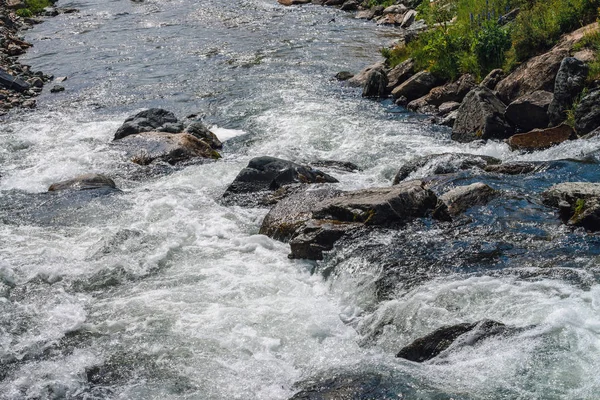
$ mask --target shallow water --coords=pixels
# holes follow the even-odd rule
[[[293,383],[338,372],[382,373],[387,383],[410,398],[435,398],[441,392],[457,398],[494,399],[595,399],[600,388],[598,375],[600,348],[598,265],[600,242],[596,236],[562,227],[553,211],[540,205],[537,194],[555,182],[570,180],[597,181],[598,141],[577,141],[535,154],[512,153],[505,144],[467,145],[450,142],[449,132],[392,106],[360,99],[360,93],[331,79],[340,70],[357,70],[379,59],[377,49],[394,40],[394,32],[325,6],[281,7],[273,0],[219,1],[159,0],[142,2],[59,1],[59,5],[81,11],[51,19],[25,34],[35,45],[22,59],[35,69],[67,78],[65,92],[51,95],[47,86],[36,111],[14,113],[0,130],[0,398],[231,399],[286,399],[298,390]],[[588,162],[557,162],[535,175],[508,178],[469,172],[449,182],[449,186],[482,180],[513,197],[471,210],[462,237],[449,238],[443,227],[415,223],[402,232],[375,233],[368,241],[347,239],[321,263],[288,260],[289,246],[257,234],[266,209],[221,206],[219,196],[251,157],[269,154],[301,162],[328,159],[351,161],[363,168],[358,174],[333,171],[343,189],[389,185],[399,167],[414,156],[444,152],[469,152],[513,160],[547,161],[587,157]],[[170,174],[152,174],[128,161],[120,149],[110,144],[114,131],[129,114],[149,106],[173,110],[180,118],[197,113],[225,142],[222,161],[173,170]],[[514,326],[534,326],[514,337],[490,339],[477,346],[457,350],[441,360],[419,365],[393,357],[403,345],[443,325],[492,318]],[[52,183],[91,171],[113,176],[123,192],[61,208],[51,214],[40,211],[39,196]],[[389,265],[407,265],[425,273],[417,283],[396,286],[381,297],[377,285]]]

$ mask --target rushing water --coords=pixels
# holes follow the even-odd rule
[[[356,70],[378,59],[377,49],[394,40],[394,29],[378,27],[331,8],[312,6],[284,8],[272,0],[219,1],[157,0],[143,2],[84,0],[58,3],[81,11],[53,18],[26,34],[35,45],[22,59],[36,70],[68,77],[65,93],[41,95],[37,111],[14,113],[0,130],[0,399],[88,398],[149,399],[288,399],[297,389],[293,383],[338,371],[383,374],[389,385],[404,388],[405,398],[433,398],[442,392],[459,399],[596,399],[600,390],[600,288],[598,284],[600,241],[595,236],[561,227],[554,213],[540,205],[535,195],[553,183],[566,180],[597,180],[598,141],[578,141],[531,155],[512,154],[504,144],[466,145],[449,142],[448,132],[391,106],[361,99],[358,92],[331,79],[339,70]],[[252,156],[271,155],[302,162],[323,159],[350,160],[363,168],[359,173],[334,173],[343,189],[388,185],[400,165],[418,155],[451,151],[485,154],[508,160],[554,160],[587,156],[588,163],[556,162],[539,175],[506,179],[466,175],[458,181],[483,180],[513,196],[472,213],[473,220],[459,239],[434,227],[412,226],[405,232],[373,235],[366,244],[386,249],[375,257],[351,239],[319,264],[287,260],[289,246],[257,234],[266,210],[223,206],[218,201],[225,188]],[[168,174],[147,174],[110,144],[114,131],[130,113],[156,105],[180,115],[199,114],[225,142],[222,161],[177,169]],[[442,361],[416,365],[393,357],[400,347],[440,326],[484,318],[496,319],[510,325],[530,328],[511,338],[497,338],[453,352]],[[52,183],[91,171],[112,175],[123,192],[48,215],[29,206]],[[375,280],[386,262],[434,257],[440,269],[416,284],[397,287],[383,299],[376,297]]]

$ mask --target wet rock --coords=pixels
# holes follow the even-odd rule
[[[348,0],[344,2],[341,7],[341,10],[346,11],[353,11],[358,9],[359,8],[359,4],[357,1],[353,0]]]
[[[221,149],[223,147],[222,143],[215,134],[210,131],[201,121],[194,121],[185,128],[184,132],[204,141],[210,145],[214,150]]]
[[[458,115],[452,130],[452,139],[461,142],[468,142],[480,139],[506,139],[515,131],[503,116],[507,108],[504,103],[497,98],[491,90],[484,87],[480,86],[473,89],[465,98],[458,110]]]
[[[340,71],[342,72],[338,72],[335,76],[336,79],[342,81],[346,81],[350,79],[355,76],[351,72],[345,71]]]
[[[184,128],[177,118],[172,112],[163,109],[155,108],[145,110],[127,118],[121,127],[119,127],[114,136],[114,140],[122,139],[127,136],[151,131],[160,132],[171,132],[175,133],[182,132]]]
[[[411,58],[399,64],[389,71],[388,76],[388,85],[387,89],[389,93],[396,87],[401,84],[414,75],[415,61]]]
[[[600,89],[595,89],[590,92],[581,99],[575,111],[575,128],[579,136],[585,135],[600,127]]]
[[[58,93],[64,91],[65,91],[65,89],[64,87],[59,85],[56,85],[52,87],[50,91],[52,93]]]
[[[475,323],[464,323],[451,326],[441,327],[428,335],[418,339],[400,350],[397,357],[417,362],[422,362],[433,359],[449,348],[461,338],[464,345],[473,345],[482,340],[490,337],[506,333],[509,328],[502,323],[491,320],[483,320]],[[470,335],[465,334],[470,333]]]
[[[365,400],[369,399],[386,400],[393,400],[398,399],[398,390],[382,384],[382,375],[371,373],[363,374],[348,374],[340,376],[335,373],[333,377],[302,383],[303,389],[288,400]]]
[[[286,6],[297,5],[306,4],[311,2],[311,0],[278,0],[278,3]]]
[[[446,126],[451,128],[455,125],[456,119],[458,115],[458,110],[453,110],[455,111],[450,112],[439,121],[439,125]]]
[[[533,58],[520,66],[498,84],[496,88],[499,97],[504,103],[508,104],[520,97],[532,93],[537,90],[542,90],[550,92],[554,92],[554,85],[557,73],[560,67],[562,60],[569,55],[569,51],[565,49],[553,49],[552,51]]]
[[[526,174],[537,171],[543,168],[544,164],[528,162],[513,162],[509,163],[505,163],[493,165],[488,165],[483,168],[486,172],[502,174],[511,175],[515,175]]]
[[[226,201],[231,203],[249,205],[264,204],[264,198],[265,192],[270,192],[275,191],[287,185],[296,184],[333,183],[339,182],[335,178],[319,170],[304,166],[293,162],[272,157],[258,157],[251,160],[246,168],[242,170],[227,189],[223,196]]]
[[[334,169],[339,171],[348,172],[355,172],[361,170],[359,166],[353,163],[345,161],[329,160],[320,160],[318,161],[311,162],[308,164],[312,167],[321,168],[327,168]]]
[[[438,84],[438,80],[434,75],[427,71],[422,71],[414,75],[392,90],[392,94],[394,98],[405,97],[409,102],[425,95]]]
[[[364,86],[368,78],[369,73],[374,70],[378,70],[385,71],[385,66],[383,62],[380,62],[367,67],[350,79],[348,80],[348,84],[352,86],[360,87]]]
[[[385,96],[388,83],[388,79],[386,73],[383,71],[378,69],[374,69],[367,74],[367,79],[363,87],[362,97],[375,98],[380,98]]]
[[[287,256],[292,259],[323,260],[323,252],[332,250],[335,243],[342,237],[348,233],[361,227],[363,224],[357,223],[342,222],[333,220],[309,220],[297,230],[294,236],[290,241],[290,254]]]
[[[486,87],[491,90],[495,90],[496,87],[499,82],[503,80],[506,76],[505,72],[501,69],[495,69],[488,73],[488,74],[482,81],[479,85]]]
[[[30,86],[28,83],[19,78],[13,76],[7,73],[4,69],[0,68],[0,85],[5,88],[15,90],[21,92],[29,90]]]
[[[501,160],[490,156],[461,153],[441,153],[418,157],[408,162],[400,168],[394,179],[393,184],[395,185],[401,182],[407,178],[413,173],[419,170],[424,170],[424,176],[444,174],[465,170],[477,168],[482,169],[490,165],[500,164]]]
[[[549,106],[553,100],[553,93],[540,90],[521,97],[509,104],[506,109],[505,115],[506,119],[521,131],[526,132],[540,128],[546,128],[549,122],[548,113]]]
[[[548,206],[558,208],[561,220],[568,225],[582,227],[590,231],[596,231],[600,230],[600,183],[574,182],[569,182],[555,185],[542,193],[543,202]]]
[[[135,164],[147,165],[157,161],[162,161],[167,163],[173,165],[183,162],[206,159],[217,159],[221,156],[208,143],[190,134],[182,133],[175,134],[164,132],[143,132],[138,134],[128,135],[118,141],[118,144],[125,147]]]
[[[564,124],[557,127],[544,129],[535,129],[529,132],[511,136],[507,141],[512,150],[522,150],[529,151],[540,150],[548,148],[574,138],[575,134],[573,130],[570,126]]]
[[[98,174],[84,174],[68,180],[54,183],[49,187],[48,191],[51,192],[67,190],[86,190],[104,188],[116,189],[116,184],[112,179],[104,175]]]
[[[461,186],[447,192],[440,196],[440,200],[446,204],[448,213],[451,215],[456,215],[461,213],[474,206],[487,204],[491,199],[498,195],[498,192],[482,182],[478,182],[467,186]]]
[[[343,4],[345,0],[326,0],[325,3],[326,6],[339,6]]]
[[[554,97],[548,109],[549,122],[553,127],[563,122],[567,119],[565,112],[572,107],[574,102],[585,86],[585,82],[588,74],[589,68],[583,61],[573,57],[567,57],[562,60],[556,78],[554,88]]]

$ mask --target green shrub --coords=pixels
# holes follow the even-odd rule
[[[503,67],[506,58],[505,53],[511,46],[510,34],[507,28],[499,26],[495,20],[491,20],[484,23],[481,28],[475,33],[473,41],[473,52],[477,59],[481,73],[486,74],[493,69]]]
[[[33,14],[31,10],[27,8],[23,8],[16,11],[16,14],[21,17],[25,18],[29,18],[33,16]]]

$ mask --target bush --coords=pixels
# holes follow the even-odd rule
[[[510,34],[507,29],[502,27],[494,20],[490,20],[485,22],[480,30],[475,33],[473,41],[473,53],[475,54],[479,67],[481,73],[485,75],[492,70],[503,66],[506,58],[505,53],[511,46]]]

